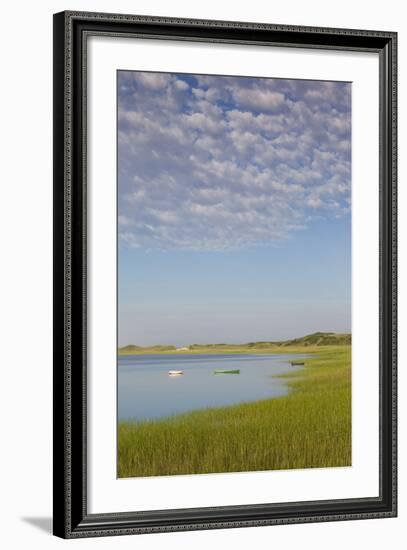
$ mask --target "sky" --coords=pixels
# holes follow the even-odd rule
[[[118,71],[118,346],[130,344],[142,345],[171,344],[182,346],[194,343],[237,342],[286,339],[318,331],[351,331],[351,83],[262,78]]]

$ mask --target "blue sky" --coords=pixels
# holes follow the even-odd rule
[[[288,338],[319,330],[350,331],[351,223],[351,87],[348,83],[118,71],[118,295],[119,345],[169,343],[177,345],[208,342],[237,342]]]

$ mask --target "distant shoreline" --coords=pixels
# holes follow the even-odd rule
[[[282,341],[269,341],[253,342],[242,344],[193,344],[188,346],[178,347],[171,345],[158,345],[145,347],[134,345],[125,346],[118,349],[118,356],[134,355],[157,354],[198,354],[203,353],[207,354],[216,353],[254,353],[258,354],[279,353],[283,352],[288,353],[303,352],[305,348],[309,352],[314,348],[318,349],[323,346],[338,346],[351,345],[351,333],[322,332],[318,332],[299,338]]]

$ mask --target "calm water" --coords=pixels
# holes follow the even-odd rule
[[[119,357],[118,366],[118,411],[119,419],[147,419],[163,417],[203,408],[223,406],[285,395],[290,391],[284,380],[272,376],[302,367],[292,367],[288,361],[299,360],[306,356],[284,354],[278,355],[233,355],[229,354],[207,355],[185,355],[181,354],[161,355],[132,355]],[[241,374],[214,375],[214,369],[230,370],[239,369]],[[184,370],[184,375],[173,377],[168,375],[168,370]]]

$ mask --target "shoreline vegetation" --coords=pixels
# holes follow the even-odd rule
[[[144,347],[132,344],[118,348],[118,356],[132,355],[153,354],[192,353],[264,353],[285,353],[296,352],[298,348],[307,348],[307,353],[311,352],[311,348],[319,348],[322,346],[339,346],[351,344],[351,334],[347,333],[323,332],[317,332],[303,337],[282,341],[266,341],[252,342],[241,344],[228,344],[224,343],[208,344],[194,344],[183,347],[177,347],[173,345],[157,345]]]
[[[350,335],[341,335],[339,345],[298,342],[271,348],[274,352],[299,353],[306,351],[311,356],[305,359],[303,368],[278,376],[285,378],[292,391],[286,396],[225,407],[203,409],[157,420],[145,421],[121,421],[118,425],[118,477],[138,477],[311,468],[351,466],[351,354]],[[270,353],[269,349],[261,348],[260,353]]]

